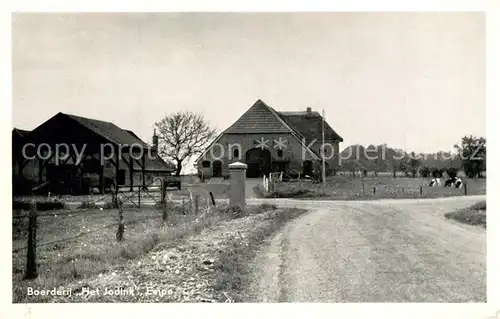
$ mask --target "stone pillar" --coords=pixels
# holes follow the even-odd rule
[[[228,165],[230,173],[230,207],[238,207],[241,209],[245,209],[246,203],[245,195],[246,173],[247,165],[240,162],[236,162]]]

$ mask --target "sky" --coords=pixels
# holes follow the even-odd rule
[[[485,22],[483,13],[383,13],[337,12],[333,13],[76,13],[19,13],[12,16],[12,33],[13,127],[31,130],[57,113],[63,112],[112,122],[125,129],[132,130],[147,142],[151,141],[154,123],[170,113],[185,110],[202,113],[213,126],[222,131],[233,123],[259,98],[278,111],[305,111],[306,107],[325,112],[327,121],[344,139],[341,148],[353,144],[383,144],[409,151],[430,152],[449,150],[465,135],[485,136]]]

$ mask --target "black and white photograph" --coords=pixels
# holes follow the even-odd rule
[[[75,303],[487,303],[487,243],[486,20],[485,12],[381,12],[13,12],[11,16],[12,70],[11,139],[12,241],[12,304]]]

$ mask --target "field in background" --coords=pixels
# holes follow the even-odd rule
[[[260,185],[256,191],[263,197],[278,198],[316,198],[344,200],[394,198],[429,198],[455,196],[465,195],[465,188],[458,188],[441,186],[432,188],[428,186],[430,178],[415,178],[401,177],[393,178],[388,176],[384,176],[360,178],[355,178],[344,176],[337,176],[328,178],[325,189],[322,184],[309,181],[295,181],[276,183],[274,189],[266,193]],[[486,194],[486,179],[462,179],[467,185],[467,195],[481,195]]]

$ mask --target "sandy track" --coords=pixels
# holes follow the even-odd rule
[[[281,302],[486,302],[486,232],[482,228],[460,224],[443,218],[445,212],[469,205],[486,197],[480,196],[469,197],[416,200],[388,200],[359,202],[343,201],[249,200],[253,202],[274,202],[282,206],[309,207],[312,212],[292,222],[273,238],[257,259],[254,266],[255,283],[249,294],[252,301]]]

